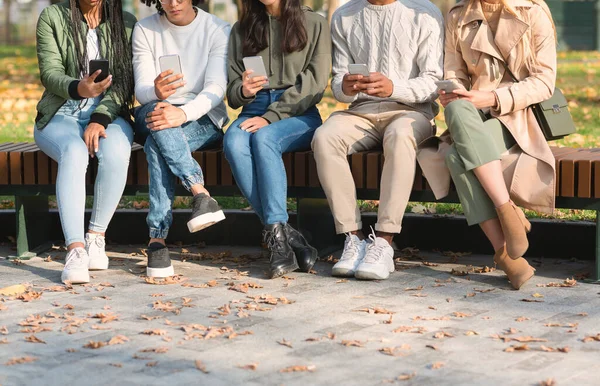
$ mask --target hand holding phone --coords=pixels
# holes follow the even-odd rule
[[[99,96],[107,90],[112,83],[112,75],[109,74],[108,60],[91,60],[88,67],[89,71],[89,74],[85,75],[79,82],[77,86],[77,91],[80,97],[85,98],[94,98]]]
[[[348,66],[348,70],[349,74],[354,75],[361,75],[366,77],[370,76],[370,73],[366,64],[349,64]]]
[[[253,97],[256,93],[264,88],[269,86],[269,81],[264,62],[261,56],[244,57],[243,60],[245,70],[242,76],[242,94],[247,98]]]
[[[440,81],[436,81],[435,84],[436,84],[438,93],[440,92],[438,91],[443,91],[446,93],[451,93],[455,90],[459,88],[459,86],[455,83],[450,80],[442,80]]]
[[[155,93],[160,100],[164,100],[177,92],[177,89],[185,85],[185,81],[180,81],[183,77],[182,69],[179,55],[165,55],[160,57],[159,58],[159,64],[161,72],[154,80],[155,88]]]

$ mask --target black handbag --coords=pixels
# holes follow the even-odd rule
[[[555,88],[553,94],[548,100],[537,103],[531,105],[532,111],[547,141],[556,140],[576,132],[576,128],[571,115],[568,109],[568,103],[562,92],[559,88]],[[505,62],[503,62],[505,69],[516,83],[520,82],[514,75]]]

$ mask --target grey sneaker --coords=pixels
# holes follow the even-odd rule
[[[153,243],[149,245],[147,252],[148,257],[147,270],[147,276],[150,277],[160,277],[158,278],[173,276],[174,274],[174,270],[170,259],[169,252],[168,248],[164,245],[160,243]]]
[[[224,213],[218,205],[217,201],[203,193],[197,195],[193,197],[192,214],[187,224],[188,228],[191,233],[197,232],[225,219]]]

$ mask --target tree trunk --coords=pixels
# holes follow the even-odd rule
[[[331,21],[334,11],[338,8],[339,2],[338,0],[328,0],[328,22],[331,23]]]
[[[11,23],[11,6],[12,0],[4,0],[5,23],[5,27],[6,29],[5,34],[5,38],[6,44],[12,44]]]

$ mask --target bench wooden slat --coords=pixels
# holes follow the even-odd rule
[[[306,182],[307,172],[306,174],[307,154],[309,152],[295,152],[294,155],[294,186],[299,187],[303,187],[307,186]]]
[[[221,185],[226,186],[232,186],[233,184],[233,177],[230,165],[226,159],[225,154],[223,151],[221,154]]]
[[[10,167],[8,159],[8,153],[6,152],[0,152],[0,184],[7,185],[9,182]]]
[[[21,161],[22,153],[20,152],[9,152],[10,172],[10,185],[22,185],[22,159]]]
[[[380,173],[379,166],[379,160],[380,152],[369,152],[366,156],[366,188],[371,189],[379,189],[379,181],[380,181],[379,177]]]
[[[219,183],[217,181],[218,175],[218,151],[211,150],[205,152],[206,156],[206,167],[205,180],[205,184],[211,186],[215,186]]]
[[[587,149],[578,149],[577,151],[559,155],[560,171],[560,196],[565,197],[580,197],[576,189],[579,183],[577,171],[579,162],[596,156]],[[591,172],[588,178],[588,183],[591,178]]]
[[[11,145],[12,147],[12,142],[7,142],[9,143],[0,143],[0,152],[6,152],[6,148],[7,150]]]
[[[23,153],[23,180],[24,184],[29,185],[34,185],[36,182],[36,178],[35,152],[30,151]]]
[[[570,154],[578,151],[578,149],[566,148],[554,148],[553,152],[555,159],[555,169],[556,173],[555,184],[555,195],[558,196],[572,197],[574,196],[569,196],[566,194],[574,194],[574,170],[568,167],[567,166],[563,172],[562,165],[562,159],[566,157]]]
[[[36,153],[37,163],[37,176],[36,174],[38,184],[46,185],[50,183],[50,158],[46,154],[42,152]]]
[[[364,166],[364,162],[363,153],[355,153],[350,156],[350,162],[352,175],[355,183],[356,188],[364,188],[364,172],[365,174]]]

